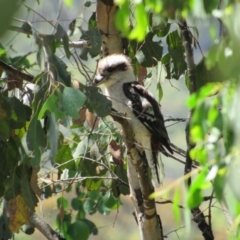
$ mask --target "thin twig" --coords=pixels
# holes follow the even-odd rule
[[[90,44],[85,40],[80,40],[76,41],[69,41],[69,47],[78,48],[91,48],[91,44]],[[32,35],[32,30],[24,29],[21,27],[13,26],[9,26],[8,30],[13,31],[20,33],[23,33],[28,35]],[[41,36],[45,36],[45,34],[40,34],[38,31],[38,35]],[[62,44],[63,44],[62,40],[61,43]]]

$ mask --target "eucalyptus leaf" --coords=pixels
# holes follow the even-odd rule
[[[89,111],[95,114],[100,117],[104,117],[108,115],[111,111],[112,105],[111,101],[109,100],[104,96],[100,93],[98,88],[91,86],[86,86],[84,92],[86,95],[87,99],[85,103],[86,107],[90,110]]]
[[[86,95],[80,91],[76,89],[69,87],[65,87],[63,91],[62,98],[62,104],[63,108],[67,114],[73,118],[76,118],[76,120],[79,116],[79,110],[83,105],[84,104],[86,99]]]
[[[144,66],[145,67],[151,67],[156,66],[161,59],[163,51],[163,48],[161,40],[155,41],[153,41],[154,34],[153,32],[149,32],[146,37],[143,43],[139,44],[140,48],[138,50],[136,54],[136,58],[140,65]]]

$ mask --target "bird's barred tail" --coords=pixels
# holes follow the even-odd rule
[[[150,167],[152,176],[152,181],[154,188],[158,188],[162,184],[164,176],[164,166],[161,160],[161,158],[157,163],[153,162],[152,163],[151,165],[148,163]]]
[[[162,184],[164,176],[164,167],[161,159],[159,160],[158,161],[158,156],[157,152],[153,151],[146,151],[146,156],[148,163],[149,168],[151,169],[152,181],[154,188],[157,188]]]

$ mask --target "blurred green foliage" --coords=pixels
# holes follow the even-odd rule
[[[45,198],[50,197],[58,190],[72,191],[73,182],[78,182],[75,186],[75,197],[70,201],[62,197],[58,198],[57,204],[59,211],[56,221],[57,228],[66,239],[75,239],[81,235],[82,239],[88,239],[90,234],[96,235],[98,231],[94,223],[87,219],[87,214],[93,215],[97,212],[107,215],[121,206],[120,196],[130,194],[127,184],[126,165],[116,165],[108,153],[108,145],[111,140],[122,142],[120,135],[108,117],[111,110],[111,102],[95,87],[85,86],[84,82],[90,82],[89,70],[84,76],[78,90],[70,85],[73,79],[69,71],[69,59],[78,62],[99,56],[101,43],[100,35],[97,28],[96,17],[93,13],[87,21],[87,30],[79,26],[83,38],[88,38],[94,47],[77,52],[77,61],[69,47],[69,38],[67,30],[60,23],[56,24],[55,34],[43,35],[37,31],[27,22],[19,29],[29,29],[34,35],[37,50],[36,62],[26,56],[12,55],[11,47],[0,45],[0,60],[21,71],[30,70],[38,63],[38,70],[32,80],[38,87],[31,89],[27,84],[11,73],[0,67],[1,78],[0,87],[0,150],[1,154],[0,171],[0,196],[8,200],[21,193],[32,210],[37,205],[36,190],[30,186],[33,171],[43,166],[43,159],[47,156],[52,166],[57,172],[57,184],[50,186],[47,180],[41,186]],[[148,68],[156,67],[160,64],[164,67],[167,79],[179,80],[183,77],[188,90],[190,81],[187,71],[186,56],[184,50],[182,37],[177,24],[180,17],[197,16],[198,11],[203,13],[203,21],[211,17],[219,21],[222,32],[208,52],[195,66],[196,82],[197,91],[188,98],[187,105],[193,113],[190,130],[191,140],[196,146],[190,153],[192,159],[199,163],[199,169],[193,173],[193,182],[186,192],[185,205],[189,208],[196,208],[202,203],[206,190],[211,190],[219,202],[227,202],[236,227],[236,237],[239,238],[240,196],[238,186],[240,171],[239,155],[240,137],[239,116],[240,89],[239,82],[240,70],[239,66],[240,58],[238,51],[240,36],[239,2],[227,1],[219,8],[219,1],[196,1],[190,0],[180,1],[154,0],[138,1],[116,0],[118,7],[115,22],[123,37],[128,38],[129,54],[136,65]],[[17,8],[23,6],[15,1],[0,1],[0,35],[5,33]],[[178,206],[181,196],[176,186],[173,202],[173,213],[177,221],[180,222],[180,211]],[[197,29],[189,28],[193,48],[198,46]],[[161,84],[157,83],[159,101],[163,95]],[[64,1],[70,10],[73,6],[73,1]],[[100,124],[93,114],[104,119]],[[230,186],[231,194],[226,193],[226,185]],[[91,7],[91,2],[86,1],[84,7]],[[166,50],[162,47],[166,41]],[[62,60],[62,54],[67,57]]]

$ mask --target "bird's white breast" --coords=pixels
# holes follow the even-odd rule
[[[145,139],[150,137],[150,133],[134,114],[131,108],[131,105],[129,100],[124,94],[122,88],[122,83],[118,83],[120,84],[115,84],[113,88],[106,88],[105,92],[108,97],[112,102],[112,107],[118,112],[124,114],[129,121],[135,135],[134,137],[135,137],[136,142],[142,145],[147,140]],[[118,128],[122,129],[120,125],[116,124]]]

